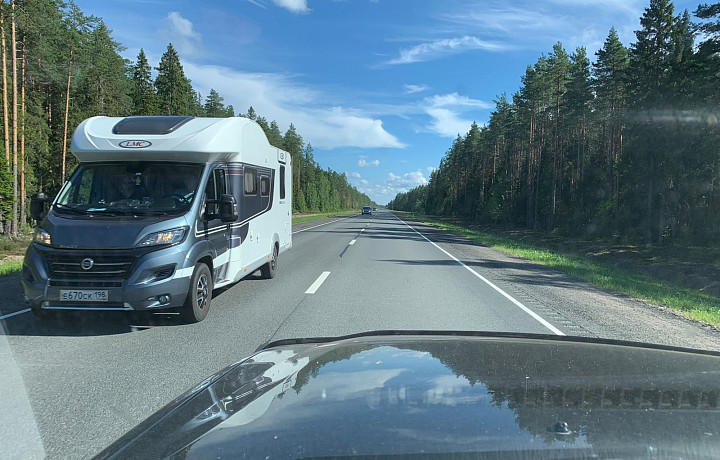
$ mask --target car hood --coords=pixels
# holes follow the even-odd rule
[[[264,457],[384,456],[401,454],[417,456],[464,453],[527,458],[630,457],[712,458],[720,449],[720,356],[710,353],[616,342],[506,334],[500,335],[411,333],[278,342],[212,377],[165,407],[103,451],[98,458],[175,457],[185,458]]]

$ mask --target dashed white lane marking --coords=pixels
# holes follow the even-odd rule
[[[360,230],[360,232],[364,232],[365,230],[365,228],[364,228]]]
[[[328,222],[314,226],[306,228],[293,232],[291,233],[294,234],[299,233],[316,228],[336,222],[348,219],[348,218],[355,217],[355,214],[344,218],[338,219]]]
[[[330,272],[328,271],[324,271],[316,280],[305,292],[305,294],[314,294],[320,287],[327,278],[329,276]]]
[[[0,315],[0,320],[2,320],[18,315],[29,312],[32,310],[30,308],[26,308],[26,309],[18,311],[8,314],[1,316]]]
[[[395,217],[416,233],[463,267],[513,303],[550,330],[555,334],[559,336],[564,336],[565,334],[540,316],[530,309],[515,299],[500,288],[448,252],[429,239],[397,216]]]
[[[350,241],[349,245],[354,245],[356,241],[356,239],[354,239]]]

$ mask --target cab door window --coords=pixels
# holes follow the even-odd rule
[[[213,171],[208,180],[205,191],[206,199],[206,214],[213,216],[214,219],[219,215],[220,209],[220,204],[219,202],[222,195],[227,193],[226,185],[225,172],[223,169],[218,168]]]

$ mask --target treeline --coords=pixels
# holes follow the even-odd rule
[[[0,0],[0,86],[2,90],[0,161],[0,234],[16,235],[22,226],[29,224],[28,197],[40,190],[51,197],[55,194],[76,165],[76,159],[68,152],[70,139],[75,128],[85,118],[98,115],[115,116],[144,115],[186,115],[220,117],[236,116],[234,107],[225,105],[222,96],[213,89],[204,99],[192,86],[185,74],[178,54],[170,43],[155,69],[156,76],[142,49],[134,62],[124,60],[119,53],[125,49],[112,38],[111,31],[100,18],[84,14],[72,1],[50,0]],[[274,122],[268,124],[260,117],[260,122],[274,145],[291,151],[297,172],[294,195],[297,210],[331,211],[356,207],[368,199],[349,185],[344,177],[330,170],[324,171],[314,162],[310,145],[306,147],[292,125],[283,136]]]
[[[582,46],[569,54],[560,43],[526,70],[521,87],[511,98],[501,95],[485,127],[473,123],[468,132],[455,140],[426,185],[398,195],[389,205],[393,208],[451,216],[487,223],[521,225],[540,230],[588,236],[616,236],[623,239],[661,244],[680,239],[703,244],[720,238],[720,25],[720,3],[699,6],[694,14],[703,21],[694,24],[688,11],[675,15],[673,3],[667,0],[652,0],[640,20],[635,42],[626,49],[613,27],[592,64]]]

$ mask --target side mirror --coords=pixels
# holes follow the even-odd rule
[[[234,196],[229,194],[222,194],[220,200],[220,219],[224,222],[233,222],[237,221],[238,217],[238,210],[236,201]]]
[[[44,218],[47,213],[45,210],[45,204],[51,202],[52,200],[44,195],[42,192],[40,192],[31,196],[30,211],[31,216],[35,221],[40,221]]]

